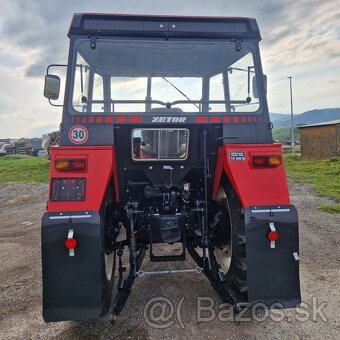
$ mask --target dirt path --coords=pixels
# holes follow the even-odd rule
[[[340,295],[339,291],[340,273],[339,231],[340,223],[340,216],[320,211],[316,207],[319,203],[328,204],[327,200],[316,197],[309,187],[291,183],[290,188],[293,203],[298,207],[300,223],[300,237],[301,287],[303,300],[308,306],[298,310],[287,310],[279,314],[274,311],[257,315],[255,321],[250,312],[236,322],[230,320],[229,309],[225,306],[219,309],[220,300],[203,275],[194,273],[140,278],[136,283],[126,306],[113,328],[103,321],[85,323],[67,322],[44,324],[41,314],[41,270],[40,247],[40,219],[46,203],[46,185],[37,185],[17,184],[8,186],[0,185],[0,339],[18,338],[23,339],[57,338],[86,339],[171,339],[198,338],[219,339],[331,339],[340,338]],[[153,270],[160,264],[150,264],[146,257],[142,269]],[[182,268],[195,268],[193,261],[178,264]],[[213,310],[203,312],[199,306],[209,306],[213,301],[215,305]],[[159,320],[162,305],[165,309],[165,320]],[[166,268],[173,268],[174,264],[166,264]],[[214,320],[208,321],[213,314],[217,315]],[[173,314],[169,314],[173,307]]]

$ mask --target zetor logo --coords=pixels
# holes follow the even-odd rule
[[[153,117],[152,119],[152,123],[182,123],[186,122],[186,118],[188,117]]]

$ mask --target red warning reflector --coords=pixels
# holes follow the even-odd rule
[[[75,248],[77,245],[77,241],[73,238],[70,238],[66,239],[65,243],[65,247],[68,249],[75,249]]]
[[[116,122],[119,123],[126,123],[126,118],[128,117],[124,116],[119,116],[116,118]]]
[[[195,119],[196,123],[208,123],[208,117],[204,116],[196,116]]]
[[[220,121],[220,117],[216,116],[212,116],[214,117],[210,117],[210,121],[213,123],[219,123]]]
[[[142,117],[140,116],[134,116],[130,117],[130,122],[133,123],[141,123],[142,121]]]
[[[271,231],[267,234],[267,238],[271,241],[277,241],[277,240],[279,237],[279,235],[277,231]]]

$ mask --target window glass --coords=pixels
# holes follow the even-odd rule
[[[92,100],[94,101],[91,106],[92,111],[97,112],[104,112],[105,110],[104,102],[103,85],[103,79],[100,75],[95,73],[94,75],[93,84],[93,93]],[[100,103],[96,103],[95,101],[100,101]]]
[[[225,71],[210,78],[210,85],[209,89],[210,94],[209,99],[211,102],[209,106],[210,111],[217,112],[221,111],[244,112],[253,112],[259,109],[259,103],[258,98],[255,98],[252,89],[253,79],[255,76],[255,69],[252,54],[248,53],[231,65]],[[213,103],[214,100],[219,101],[224,101],[224,103],[218,104]]]
[[[73,101],[73,106],[77,111],[82,112],[87,112],[88,110],[87,103],[88,105],[88,96],[89,74],[89,66],[79,53],[77,53],[74,80]]]
[[[171,109],[180,112],[256,112],[259,108],[259,100],[253,96],[253,81],[255,74],[255,70],[251,43],[242,42],[241,51],[236,51],[234,42],[226,42],[178,40],[124,40],[104,38],[97,41],[96,48],[92,50],[89,40],[80,41],[76,46],[77,55],[74,67],[73,106],[76,111],[81,112],[101,113],[122,112],[146,112]]]
[[[126,100],[133,99],[139,101],[145,101],[147,92],[147,77],[111,77],[111,98],[113,101]],[[131,112],[135,111],[137,112],[141,112],[145,111],[145,103],[112,103],[112,111],[117,112]]]
[[[184,160],[187,158],[187,154],[189,139],[189,131],[186,129],[136,129],[132,131],[132,158],[135,160],[145,160],[149,161],[164,160]]]

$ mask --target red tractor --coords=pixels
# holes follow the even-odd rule
[[[44,95],[51,101],[59,99],[60,77],[51,74],[51,66],[67,67],[67,72],[59,146],[52,146],[48,206],[42,220],[43,313],[45,321],[95,319],[108,314],[112,320],[120,313],[129,295],[135,279],[148,273],[141,269],[144,255],[148,250],[150,261],[158,262],[161,274],[163,261],[183,261],[189,253],[198,266],[191,270],[204,273],[224,301],[231,303],[238,312],[243,303],[264,303],[269,306],[294,307],[300,302],[297,211],[290,202],[280,144],[273,144],[270,120],[266,98],[266,78],[262,71],[259,49],[260,33],[254,18],[153,16],[137,15],[75,14],[69,30],[70,46],[67,65],[50,65],[45,80]],[[156,244],[181,244],[180,253],[156,254]]]

